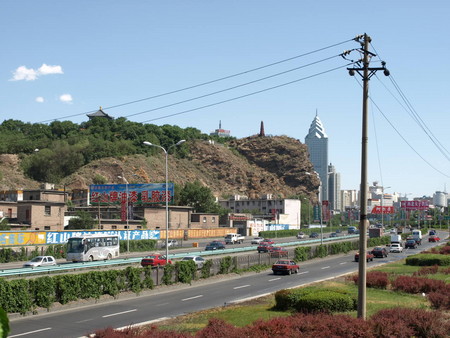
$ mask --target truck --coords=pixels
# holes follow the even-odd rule
[[[235,233],[229,233],[225,235],[225,243],[228,244],[234,244],[239,243],[239,244],[244,242],[245,238],[245,237],[239,234]]]
[[[369,237],[371,238],[382,237],[383,235],[383,229],[381,228],[369,228]]]
[[[402,241],[401,236],[400,234],[391,234],[391,244],[394,243],[400,243],[401,245]]]
[[[421,245],[422,238],[422,234],[421,230],[417,229],[413,230],[412,231],[412,235],[411,237],[416,240],[417,245]]]

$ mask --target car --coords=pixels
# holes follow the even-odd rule
[[[271,246],[273,245],[265,243],[261,242],[257,248],[258,253],[262,253],[262,252],[266,253],[271,251],[269,250],[273,247]]]
[[[336,232],[332,232],[334,233],[331,233],[329,237],[332,238],[339,237],[337,233]]]
[[[374,256],[372,252],[371,251],[367,251],[366,256],[366,260],[367,262],[372,261],[373,261]],[[359,262],[359,252],[356,252],[354,256],[354,258],[355,262]]]
[[[303,239],[307,236],[302,232],[300,232],[296,235],[297,239]]]
[[[347,228],[348,234],[354,234],[357,229],[355,226],[350,226]]]
[[[35,257],[29,261],[23,264],[23,267],[31,267],[31,268],[47,266],[53,266],[57,264],[55,258],[52,256],[39,256]]]
[[[416,249],[417,247],[417,243],[415,239],[407,239],[405,243],[405,248]]]
[[[251,240],[251,244],[260,244],[260,242],[261,242],[265,239],[262,237],[256,237]]]
[[[271,247],[269,247],[269,252],[271,257],[287,257],[288,255],[288,251],[281,247],[275,246]]]
[[[341,233],[343,231],[341,229],[337,229],[336,232],[337,233]]]
[[[386,248],[384,247],[377,246],[372,249],[372,254],[377,258],[384,258],[388,256],[388,252]]]
[[[309,236],[309,238],[318,238],[319,236],[320,235],[316,232],[312,232]]]
[[[403,248],[401,244],[399,243],[391,243],[389,251],[393,253],[401,253],[403,250]]]
[[[283,274],[287,274],[298,273],[299,269],[299,266],[295,261],[291,260],[286,260],[282,259],[284,260],[279,260],[275,263],[272,266],[272,270],[274,274],[283,273]]]
[[[161,254],[157,253],[152,253],[152,254],[145,256],[141,261],[141,266],[146,267],[146,266],[157,267],[166,265],[167,261],[166,259],[166,255]],[[168,263],[172,265],[172,262],[169,258]]]
[[[390,234],[397,234],[397,230],[395,229],[391,229],[390,232]]]
[[[431,236],[436,235],[436,230],[432,229],[429,231],[429,235]]]
[[[179,245],[177,240],[170,240],[169,238],[168,242],[168,246],[169,248],[171,247],[175,247]],[[166,244],[165,240],[162,245],[163,248],[165,248]]]
[[[273,245],[275,243],[274,240],[265,238],[264,240],[259,243],[262,244],[266,244]]]
[[[438,242],[440,241],[440,237],[437,236],[437,235],[433,235],[429,237],[428,241],[431,242]]]
[[[208,251],[216,250],[225,249],[225,244],[222,243],[224,242],[217,241],[213,241],[206,245],[205,250]]]
[[[183,261],[192,261],[196,264],[197,268],[197,269],[201,269],[203,266],[206,260],[203,257],[199,256],[186,256],[181,259]]]

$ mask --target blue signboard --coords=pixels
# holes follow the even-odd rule
[[[46,244],[65,244],[69,238],[77,236],[90,235],[88,234],[97,235],[101,234],[104,235],[119,235],[120,240],[135,240],[152,239],[156,240],[160,239],[160,230],[129,230],[131,231],[123,230],[106,230],[104,231],[75,231],[53,232],[46,232]]]
[[[154,183],[152,184],[119,184],[97,185],[90,185],[90,203],[93,205],[97,205],[124,204],[139,205],[158,204],[165,203],[167,198],[169,204],[172,204],[174,195],[174,183],[168,183],[167,188],[167,197],[166,196],[166,183]]]

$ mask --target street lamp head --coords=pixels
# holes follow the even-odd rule
[[[153,144],[152,143],[148,141],[144,141],[143,144],[149,146],[153,146]]]
[[[183,139],[176,143],[176,145],[177,146],[187,141]]]

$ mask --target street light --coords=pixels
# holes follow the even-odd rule
[[[129,215],[129,209],[128,200],[129,196],[128,191],[128,184],[129,184],[126,178],[125,178],[122,173],[122,176],[119,175],[118,178],[123,179],[126,184],[126,218],[127,236],[127,254],[129,254]]]
[[[387,189],[391,188],[390,186],[388,187],[380,187],[382,188],[381,205],[381,220],[382,228],[384,228],[384,213],[383,206],[384,194],[384,190]]]
[[[187,141],[185,140],[180,140],[175,144],[171,145],[167,150],[163,147],[159,145],[152,144],[151,142],[145,141],[143,143],[144,145],[151,146],[159,148],[163,150],[165,154],[165,190],[166,194],[165,194],[166,216],[166,241],[165,245],[166,253],[166,263],[167,265],[169,260],[168,258],[169,236],[169,226],[168,197],[168,153],[171,148],[179,145]]]

